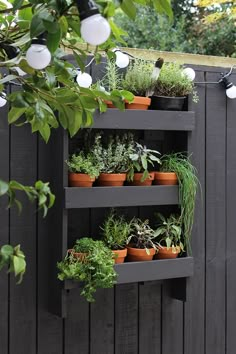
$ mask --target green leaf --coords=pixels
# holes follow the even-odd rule
[[[147,161],[145,156],[141,156],[141,160],[143,169],[146,170],[147,170],[148,165],[147,167]]]
[[[19,276],[18,275],[23,273],[24,275],[26,268],[26,263],[24,259],[20,257],[16,256],[13,256],[13,264],[15,276]]]
[[[1,196],[7,193],[9,189],[9,187],[8,183],[4,182],[5,181],[0,180],[0,196]]]
[[[120,6],[123,11],[133,20],[135,19],[136,15],[136,8],[133,1],[131,0],[122,0],[121,6]]]
[[[5,245],[1,247],[0,254],[4,256],[8,257],[12,255],[14,251],[13,247],[10,245]]]
[[[5,83],[13,80],[17,78],[17,76],[15,75],[8,75],[2,79],[0,79],[0,84],[4,84]]]
[[[68,29],[68,24],[67,20],[65,16],[61,16],[59,20],[58,21],[60,28],[61,32],[61,36],[62,38],[66,36]]]
[[[35,73],[35,69],[34,69],[31,67],[29,65],[25,59],[22,59],[19,64],[19,67],[26,73],[32,75]]]
[[[19,9],[22,5],[24,1],[25,0],[15,0],[13,4],[13,11],[15,11]]]
[[[45,28],[43,20],[39,17],[39,13],[36,13],[33,17],[31,22],[30,29],[30,34],[31,38],[37,37],[38,36],[44,32],[45,32]]]
[[[27,109],[27,107],[21,107],[23,108],[17,107],[12,107],[8,114],[8,120],[9,124],[11,124],[18,120],[25,112]]]
[[[43,127],[40,128],[39,131],[41,135],[45,141],[47,143],[49,139],[51,132],[51,130],[48,124],[46,122],[43,126]]]
[[[59,27],[58,28],[57,32],[53,33],[49,32],[47,36],[47,46],[51,53],[54,53],[58,48],[60,43],[61,37],[61,31]]]

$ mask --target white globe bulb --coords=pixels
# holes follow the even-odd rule
[[[88,43],[92,45],[99,45],[103,43],[109,38],[111,31],[110,26],[107,20],[99,14],[95,14],[81,21],[81,37]]]
[[[183,74],[185,74],[188,78],[188,79],[192,81],[194,80],[196,75],[195,71],[191,68],[186,68],[184,69],[183,70]]]
[[[233,85],[233,86],[227,89],[226,88],[226,93],[227,97],[231,99],[235,99],[236,97],[236,86]]]
[[[89,74],[85,73],[82,73],[80,71],[76,78],[76,80],[79,86],[85,88],[89,88],[91,86],[92,82],[92,78]]]
[[[27,51],[26,55],[26,59],[29,65],[33,68],[37,70],[40,70],[45,68],[49,65],[51,60],[51,56],[50,52],[46,46],[41,44],[32,44],[28,50]]]
[[[116,57],[116,65],[120,68],[124,68],[128,66],[129,64],[129,57],[128,55],[123,53],[119,51],[117,51],[116,53],[115,51]]]
[[[3,92],[1,92],[0,95],[0,107],[4,107],[6,104],[7,102],[6,98],[5,100],[6,94]]]

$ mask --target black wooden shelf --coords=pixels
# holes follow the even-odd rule
[[[195,126],[195,113],[191,111],[166,111],[150,110],[146,111],[138,110],[126,110],[122,112],[117,109],[108,109],[106,113],[102,113],[96,112],[94,116],[94,122],[93,126],[88,128],[105,129],[121,129],[144,130],[159,130],[182,131],[190,131],[194,130]]]
[[[143,205],[141,206],[156,205],[176,205],[179,203],[178,186],[158,186],[139,187],[134,186],[112,187],[97,187],[85,188],[65,187],[65,209],[80,208],[112,207],[127,206],[136,206]]]
[[[160,280],[172,279],[189,277],[193,275],[194,262],[192,257],[186,257],[182,258],[161,260],[157,260],[145,262],[130,262],[115,265],[114,267],[118,275],[117,284],[121,284],[138,282]],[[81,283],[77,282],[68,280],[64,282],[64,289],[68,290],[79,287]]]

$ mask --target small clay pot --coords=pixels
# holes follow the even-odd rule
[[[129,185],[136,186],[151,186],[154,179],[154,172],[150,172],[149,175],[149,177],[142,182],[141,180],[143,175],[143,173],[134,173],[133,181],[128,183]]]
[[[157,259],[172,259],[177,258],[177,257],[180,252],[180,248],[178,247],[176,247],[176,253],[173,252],[172,247],[169,248],[169,249],[166,247],[158,247],[158,252],[155,256],[154,258]]]
[[[115,264],[125,263],[124,262],[125,258],[127,255],[127,248],[120,250],[112,250],[113,254],[114,254],[114,258]]]
[[[127,246],[127,260],[132,262],[145,261],[151,261],[156,252],[157,251],[153,248],[150,248],[149,251],[150,254],[147,253],[145,249],[142,249],[134,248],[131,246]]]
[[[126,103],[125,106],[126,109],[141,110],[147,110],[151,103],[151,99],[148,97],[135,96],[133,102],[131,103]]]
[[[123,186],[124,183],[126,179],[126,173],[111,174],[105,173],[101,173],[98,178],[98,185],[101,186]]]
[[[178,180],[177,176],[175,172],[155,172],[154,183],[156,185],[176,185],[178,184]]]
[[[92,187],[93,183],[95,180],[95,178],[94,177],[90,177],[88,174],[76,173],[69,173],[69,186],[72,187]]]
[[[72,254],[74,258],[78,258],[82,261],[80,262],[85,262],[86,256],[87,258],[87,253],[76,252],[72,249],[68,249],[68,250],[67,252],[71,254],[71,256]]]
[[[117,108],[113,103],[113,102],[108,100],[104,100],[104,101],[108,108]]]

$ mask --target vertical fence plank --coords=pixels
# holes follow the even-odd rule
[[[8,277],[4,268],[0,275],[0,334],[0,338],[1,354],[8,354],[8,294]],[[6,107],[1,108],[0,125],[0,179],[7,181],[9,180],[9,149],[10,139],[8,122],[7,117],[8,109],[8,105],[4,106]],[[9,210],[7,209],[7,205],[8,201],[7,197],[0,197],[0,220],[1,224],[0,229],[0,247],[3,245],[8,243],[9,239]]]
[[[188,152],[192,154],[191,158],[194,165],[197,169],[197,173],[201,186],[201,191],[199,187],[196,201],[194,223],[192,233],[192,238],[191,243],[194,260],[194,276],[187,281],[187,301],[184,307],[185,311],[185,322],[184,326],[185,346],[185,354],[204,354],[205,338],[205,319],[204,315],[205,307],[205,162],[206,164],[205,157],[205,103],[206,85],[197,85],[197,89],[199,97],[199,102],[196,104],[189,102],[189,109],[195,111],[196,121],[195,130],[189,135],[188,144]],[[196,72],[196,81],[204,82],[205,78],[204,72]]]
[[[11,279],[10,296],[10,354],[23,354],[28,353],[32,354],[36,353],[36,282],[37,278],[36,267],[36,240],[37,236],[36,227],[36,205],[30,203],[24,195],[21,199],[23,204],[23,209],[20,216],[16,208],[11,209],[10,216],[10,242],[13,244],[20,244],[25,252],[27,259],[27,271],[23,282],[20,286],[15,284],[15,280]],[[37,177],[37,135],[31,133],[29,126],[18,127],[12,126],[11,131],[11,178],[28,185],[34,184]],[[23,338],[28,338],[24,342]]]
[[[225,179],[226,161],[226,98],[224,90],[218,85],[207,85],[206,110],[207,114],[206,127],[207,140],[206,143],[206,158],[207,162],[206,171],[206,353],[225,354],[225,251],[226,227],[226,204],[225,199],[226,183]],[[206,81],[217,81],[219,77],[219,73],[207,73],[206,77]]]
[[[236,147],[235,139],[236,133],[236,121],[235,117],[236,105],[236,100],[232,100],[228,99],[227,104],[227,189],[226,193],[227,199],[227,204],[226,208],[227,214],[227,247],[226,252],[227,272],[226,285],[227,307],[226,311],[227,325],[227,334],[226,341],[227,354],[235,354],[236,321],[235,314],[236,312],[236,284],[235,280],[236,258],[236,240],[235,236],[236,224],[235,212],[236,198],[235,188],[236,174],[236,161],[235,157]],[[232,75],[232,80],[235,84],[236,79],[236,75]]]

